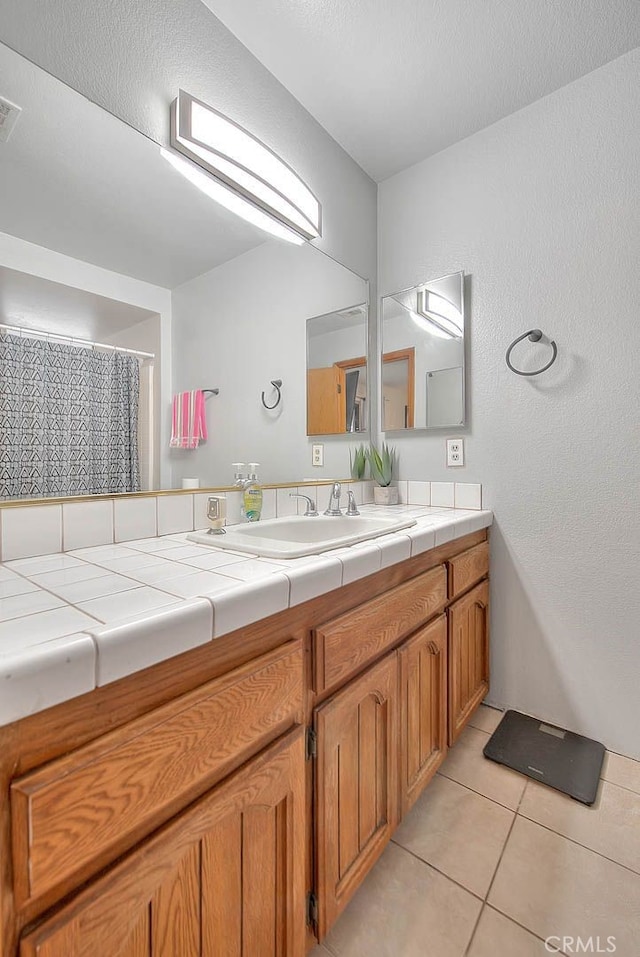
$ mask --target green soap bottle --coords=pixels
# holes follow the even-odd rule
[[[248,477],[243,496],[243,503],[246,520],[250,522],[260,521],[263,502],[263,492],[258,483],[257,469],[260,463],[248,463]]]

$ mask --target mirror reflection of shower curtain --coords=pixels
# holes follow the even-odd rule
[[[140,382],[138,357],[114,351],[102,351],[52,340],[0,333],[0,420],[0,498],[63,496],[138,491],[140,487],[137,432]]]
[[[356,401],[357,395],[358,382],[360,373],[358,369],[346,371],[345,378],[346,410],[346,432],[353,432],[358,431],[358,406]]]

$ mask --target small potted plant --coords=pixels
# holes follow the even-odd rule
[[[349,452],[350,462],[350,473],[352,478],[356,480],[362,480],[364,477],[367,460],[367,451],[364,445],[362,444]]]
[[[374,488],[374,500],[376,504],[387,505],[398,505],[398,489],[391,484],[397,461],[396,448],[389,447],[387,443],[383,443],[380,451],[372,444],[369,450],[368,455],[371,476],[377,484]]]

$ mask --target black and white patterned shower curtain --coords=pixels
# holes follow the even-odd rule
[[[134,356],[113,352],[104,352],[53,341],[0,332],[0,498],[41,497],[139,491],[138,439],[139,361]]]

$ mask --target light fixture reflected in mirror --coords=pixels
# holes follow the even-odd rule
[[[186,159],[169,150],[162,150],[162,154],[173,166],[210,197],[243,218],[281,239],[298,244],[317,238],[321,235],[321,207],[315,196],[295,172],[271,150],[252,135],[214,109],[181,90],[171,109],[171,146]]]
[[[463,333],[463,323],[461,311],[452,301],[425,287],[417,290],[417,300],[416,313],[412,313],[412,319],[422,328],[441,338],[461,338]]]

